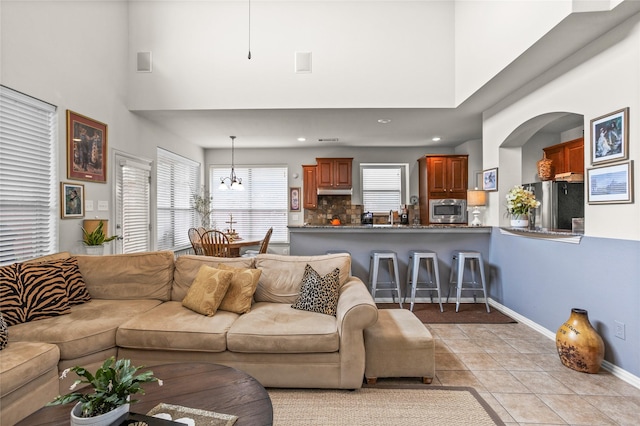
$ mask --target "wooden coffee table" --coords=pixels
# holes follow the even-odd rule
[[[235,415],[239,417],[234,426],[251,425],[273,425],[273,414],[271,401],[267,392],[257,380],[242,371],[233,368],[215,364],[199,363],[182,363],[180,364],[167,364],[150,367],[156,377],[163,381],[163,386],[153,383],[144,383],[145,394],[133,396],[140,401],[131,405],[131,412],[144,414],[160,403],[165,403]],[[18,425],[30,426],[41,425],[68,425],[72,404],[51,407],[44,407],[22,421]]]

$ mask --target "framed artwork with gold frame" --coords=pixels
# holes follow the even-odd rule
[[[107,175],[107,148],[108,142],[107,125],[105,124],[69,110],[67,110],[67,178],[73,179],[83,180],[102,183],[106,183]]]

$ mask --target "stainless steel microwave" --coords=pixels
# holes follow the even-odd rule
[[[429,217],[430,223],[442,223],[463,224],[467,224],[467,207],[465,199],[433,199],[429,201]]]

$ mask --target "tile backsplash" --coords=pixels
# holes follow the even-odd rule
[[[338,217],[343,225],[357,225],[361,223],[361,215],[364,211],[363,205],[355,205],[351,203],[351,196],[347,195],[322,195],[318,197],[318,208],[314,210],[304,209],[304,223],[310,225],[328,225],[335,215]],[[411,224],[415,216],[419,218],[419,205],[408,205],[409,219]],[[374,215],[374,223],[387,223],[388,219],[388,215],[383,214],[381,215]]]

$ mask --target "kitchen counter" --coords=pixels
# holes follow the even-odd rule
[[[487,234],[491,233],[492,227],[488,226],[472,226],[455,224],[421,225],[359,225],[361,224],[354,225],[349,224],[345,225],[317,225],[289,226],[290,233],[299,232],[322,232],[361,233],[385,232],[402,233],[478,233]]]
[[[560,242],[576,244],[579,244],[583,235],[566,230],[546,229],[537,229],[519,228],[507,227],[505,228],[500,228],[500,233],[507,235],[519,236],[523,237],[543,239]]]
[[[352,273],[367,283],[369,278],[370,251],[375,250],[394,250],[398,256],[401,287],[404,291],[409,251],[414,250],[431,250],[437,253],[439,260],[439,268],[442,291],[446,295],[452,258],[452,252],[458,250],[472,250],[481,252],[484,258],[486,271],[488,270],[489,250],[492,228],[488,226],[475,227],[464,225],[445,224],[441,225],[340,225],[319,225],[289,226],[290,236],[290,254],[302,256],[324,254],[329,251],[344,250],[350,253],[352,258]],[[388,281],[385,267],[380,281]],[[390,293],[381,292],[380,296],[390,295]],[[422,293],[421,298],[428,294]]]

